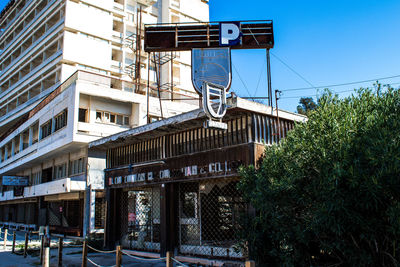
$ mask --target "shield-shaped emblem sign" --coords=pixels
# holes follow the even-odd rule
[[[204,82],[215,84],[225,88],[226,92],[230,88],[231,84],[231,55],[230,48],[206,48],[202,49],[198,48],[192,49],[192,81],[193,85],[197,92],[201,95],[202,93],[202,87]]]

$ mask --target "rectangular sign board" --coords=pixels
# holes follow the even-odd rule
[[[145,32],[144,51],[149,52],[178,51],[189,51],[193,48],[211,48],[224,47],[228,46],[232,49],[268,49],[274,47],[273,25],[270,19],[265,21],[219,22],[189,23],[161,24],[145,25]]]
[[[29,179],[28,177],[12,176],[3,176],[2,181],[2,185],[11,186],[28,186],[29,184]]]
[[[190,180],[234,177],[238,177],[238,168],[242,165],[247,166],[255,163],[250,159],[253,152],[253,145],[244,144],[239,146],[224,148],[213,151],[202,152],[194,154],[177,157],[173,157],[164,159],[164,163],[160,165],[138,167],[132,168],[127,167],[116,170],[110,170],[106,171],[106,187],[129,187],[133,185],[140,186],[147,184],[157,184],[175,181],[190,181]]]

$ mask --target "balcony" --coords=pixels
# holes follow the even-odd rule
[[[123,43],[123,33],[117,31],[113,31],[112,34],[113,40],[117,42],[118,43]]]
[[[121,12],[125,11],[124,10],[124,8],[122,4],[116,2],[115,1],[113,5],[114,9],[115,10]]]
[[[122,62],[117,61],[115,60],[111,60],[111,67],[113,71],[118,73],[122,73]]]
[[[58,180],[49,182],[27,187],[24,188],[24,192],[23,196],[14,197],[13,191],[7,191],[0,195],[0,201],[5,201],[25,198],[42,196],[67,193],[75,192],[84,191],[86,187],[86,181],[76,181],[69,178],[65,178]]]
[[[157,1],[155,0],[138,0],[137,2],[141,4],[146,6],[150,6],[154,5]]]
[[[129,127],[127,126],[118,125],[114,124],[98,123],[90,123],[78,122],[78,132],[85,133],[96,136],[102,137],[107,136],[129,129]]]

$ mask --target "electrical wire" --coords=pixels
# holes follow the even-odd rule
[[[291,91],[308,90],[313,89],[317,89],[326,88],[343,86],[347,85],[351,85],[369,82],[375,82],[375,81],[391,79],[400,77],[400,75],[396,75],[392,76],[382,77],[378,78],[365,80],[360,81],[356,81],[345,83],[334,84],[321,86],[308,87],[300,88],[292,88],[281,90],[284,92]]]
[[[284,96],[280,98],[282,99],[290,99],[306,97],[318,97],[318,95],[316,94],[311,94],[313,95],[309,95],[293,96]],[[355,91],[354,89],[350,90],[336,91],[338,92],[334,91],[332,91],[332,93],[337,94],[352,92],[356,92]],[[391,85],[389,86],[400,84],[400,82],[395,82],[397,83],[393,83],[383,84],[386,85]],[[286,90],[281,90],[284,91]]]
[[[266,58],[263,62],[263,64],[260,70],[260,72],[257,84],[256,89],[253,96],[255,96],[257,94],[260,83],[262,77],[263,77],[265,76],[261,74],[263,74],[264,67],[266,63]]]
[[[249,96],[251,96],[251,95],[247,86],[243,80],[240,74],[236,68],[234,64],[231,65],[235,68],[234,69],[236,72],[239,78],[246,90]]]
[[[316,87],[309,81],[303,76],[299,73],[296,71],[290,66],[285,62],[277,56],[271,52],[272,57],[273,56],[280,62],[290,70],[304,81],[311,86],[311,88],[315,89],[318,87]],[[284,91],[283,89],[282,91]]]

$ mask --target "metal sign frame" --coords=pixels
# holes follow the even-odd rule
[[[145,24],[144,50],[147,52],[185,51],[189,51],[193,48],[216,48],[226,46],[220,44],[220,25],[224,23],[235,23],[240,25],[240,42],[228,46],[232,49],[268,49],[273,48],[274,44],[273,25],[272,20],[251,20],[247,21],[227,21],[196,23],[189,22],[183,23]]]
[[[267,49],[267,54],[268,98],[272,107],[272,101],[269,64],[269,49],[274,47],[273,25],[272,20],[254,20],[252,21],[240,21],[181,23],[151,24],[145,25],[144,36],[144,50],[149,53],[153,52],[180,51],[192,51],[192,82],[195,89],[203,99],[203,109],[209,120],[205,122],[204,127],[207,127],[224,130],[228,127],[221,121],[227,109],[226,100],[226,94],[230,87],[232,78],[231,61],[230,49]],[[203,58],[198,62],[194,59],[197,53],[214,52],[225,48],[228,53],[227,60],[225,65],[217,63],[218,57],[211,58],[209,62],[203,63]],[[208,72],[202,78],[202,72]]]

